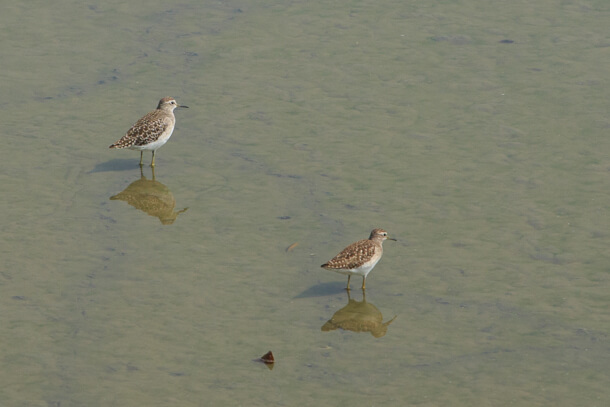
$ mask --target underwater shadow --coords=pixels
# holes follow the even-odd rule
[[[341,282],[329,282],[327,283],[321,283],[310,287],[293,298],[295,299],[302,298],[309,298],[327,296],[331,295],[340,294],[346,292],[345,284]]]
[[[89,174],[101,172],[119,171],[123,171],[132,170],[138,168],[139,164],[138,160],[130,159],[114,159],[101,163],[97,164],[89,173]]]

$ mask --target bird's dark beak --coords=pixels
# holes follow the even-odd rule
[[[387,240],[397,241],[397,239],[393,238],[389,238],[388,236]]]
[[[190,108],[188,106],[184,105],[178,105],[178,108]]]

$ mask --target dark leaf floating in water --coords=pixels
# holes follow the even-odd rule
[[[514,41],[509,39],[505,39],[498,42],[505,44],[510,44],[514,43]]]
[[[269,351],[264,355],[260,358],[254,360],[254,361],[264,363],[266,367],[270,370],[272,370],[274,366],[274,357],[271,351]]]
[[[271,351],[270,351],[261,357],[261,360],[263,363],[270,364],[274,363],[274,357]]]

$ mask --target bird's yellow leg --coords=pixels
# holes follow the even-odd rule
[[[363,291],[365,288],[365,282],[366,278],[367,277],[363,276],[363,280],[362,287]]]
[[[141,150],[141,155],[140,162],[139,164],[141,168],[143,164],[143,150]]]
[[[348,290],[349,292],[350,288],[350,283],[351,275],[348,275],[348,280],[346,290]]]
[[[151,167],[154,167],[155,165],[155,152],[157,151],[153,150],[152,153],[152,158]]]

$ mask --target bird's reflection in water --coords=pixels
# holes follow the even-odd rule
[[[163,225],[168,225],[173,224],[179,214],[185,212],[188,208],[177,211],[174,210],[176,203],[175,199],[169,188],[160,182],[156,181],[155,176],[154,168],[152,168],[152,180],[147,179],[144,175],[142,167],[140,167],[141,174],[141,178],[133,182],[124,190],[118,194],[110,197],[110,200],[119,200],[127,202],[131,206],[159,219]]]
[[[376,338],[382,337],[386,335],[388,327],[394,320],[398,316],[395,316],[390,320],[384,323],[382,313],[372,303],[367,303],[363,289],[363,300],[360,302],[350,298],[350,291],[347,291],[348,299],[348,304],[344,307],[336,312],[331,319],[322,326],[321,330],[325,332],[340,329],[356,332],[369,332]]]

